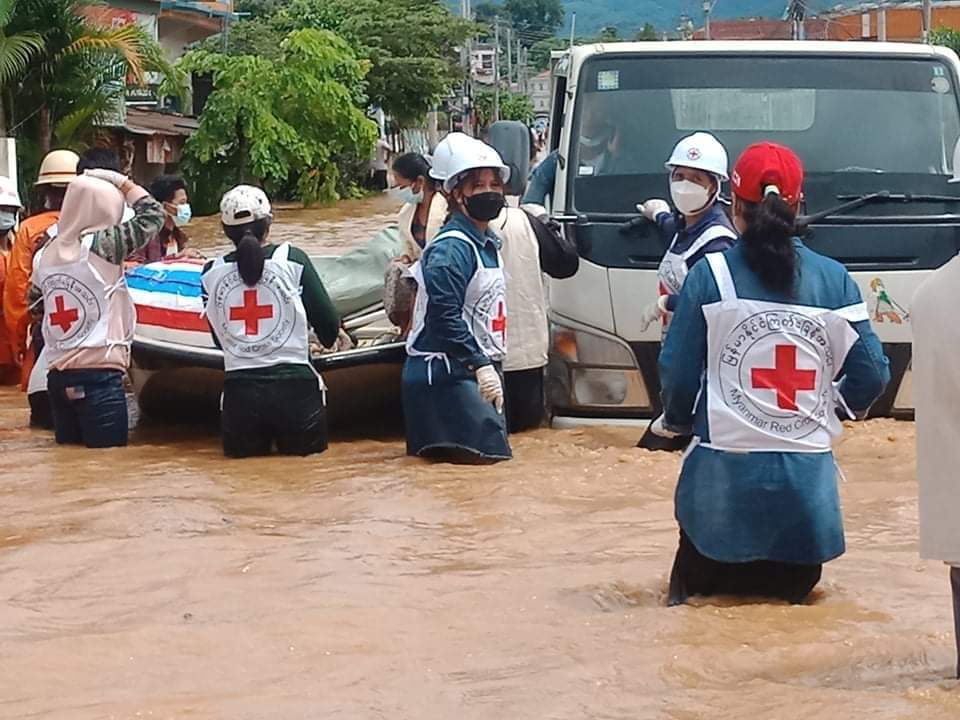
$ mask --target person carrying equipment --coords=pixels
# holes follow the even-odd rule
[[[270,203],[262,189],[242,184],[225,193],[220,204],[222,229],[237,249],[204,265],[201,278],[205,310],[215,344],[223,350],[225,374],[222,401],[222,442],[225,456],[237,458],[270,454],[275,443],[279,454],[303,456],[326,451],[328,443],[324,383],[310,363],[309,326],[313,327],[321,344],[329,348],[336,342],[340,326],[337,312],[307,254],[287,243],[278,245],[267,243],[273,214]]]
[[[504,187],[510,172],[494,149],[476,140],[457,147],[451,155],[445,187],[452,216],[410,271],[418,285],[402,380],[402,393],[408,454],[456,462],[496,461],[512,458],[503,411],[504,395],[500,366],[506,354],[507,311],[504,274],[498,239],[489,226],[504,207]]]
[[[683,603],[691,595],[763,596],[801,603],[820,580],[823,564],[845,551],[832,441],[843,432],[839,417],[864,414],[889,382],[889,368],[858,287],[842,265],[807,249],[794,233],[802,189],[803,167],[791,149],[763,142],[746,149],[732,173],[733,215],[742,239],[726,253],[713,253],[692,268],[681,292],[659,361],[664,413],[653,425],[653,431],[667,438],[686,433],[694,436],[683,463],[674,501],[681,539],[670,579],[669,604]]]

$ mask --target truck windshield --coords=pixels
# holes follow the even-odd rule
[[[957,79],[949,66],[935,59],[803,55],[783,56],[598,56],[586,61],[581,72],[568,177],[575,210],[588,213],[632,213],[636,202],[668,195],[668,175],[663,165],[677,140],[700,129],[713,132],[727,148],[731,163],[748,144],[767,139],[794,148],[806,165],[808,213],[837,205],[836,195],[865,193],[881,189],[896,192],[960,195],[960,187],[945,182],[952,172],[953,150],[960,133],[960,115],[956,92]],[[907,212],[930,212],[930,207],[911,205]]]

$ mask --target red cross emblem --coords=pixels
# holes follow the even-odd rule
[[[234,321],[243,321],[245,325],[245,334],[250,336],[259,335],[259,322],[273,317],[273,305],[257,305],[257,289],[248,289],[243,292],[243,305],[229,308],[229,320]]]
[[[66,309],[64,295],[57,295],[54,300],[56,308],[55,311],[49,314],[50,326],[59,326],[62,333],[67,334],[75,322],[79,320],[79,312],[77,308]]]
[[[687,152],[687,158],[690,160],[698,160],[701,156],[701,151],[697,148],[689,148]]]
[[[798,392],[812,391],[816,389],[816,370],[803,370],[797,368],[797,347],[793,345],[775,345],[775,368],[755,368],[751,370],[751,381],[754,388],[759,389],[774,390],[777,395],[777,404],[779,409],[797,411],[798,407],[796,401]]]
[[[506,321],[506,316],[504,312],[504,304],[501,300],[498,305],[498,315],[492,319],[491,326],[493,332],[505,335]]]

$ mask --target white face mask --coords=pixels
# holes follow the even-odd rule
[[[670,182],[670,191],[672,200],[679,211],[685,215],[692,215],[704,209],[711,200],[709,190],[696,183],[686,180],[679,180]]]
[[[424,196],[423,192],[414,192],[411,185],[404,187],[393,187],[388,189],[387,194],[393,199],[403,203],[416,204],[420,204],[423,200]]]

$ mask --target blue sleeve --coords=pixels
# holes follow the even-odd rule
[[[655,221],[660,234],[661,240],[665,250],[669,248],[676,233],[676,218],[671,212],[663,212],[656,216]]]
[[[537,165],[529,176],[527,188],[520,202],[543,205],[547,196],[552,194],[555,182],[557,167],[557,151],[552,151],[543,161]]]
[[[865,413],[883,392],[890,380],[889,362],[883,351],[882,344],[875,333],[869,320],[850,323],[860,337],[848,354],[841,370],[839,390],[844,400],[852,411],[859,416]],[[853,305],[863,302],[859,288],[845,270],[845,279],[844,306]]]
[[[661,394],[664,416],[664,424],[667,429],[684,434],[692,433],[696,399],[699,393],[706,361],[707,341],[707,329],[701,306],[719,299],[718,291],[707,264],[700,264],[691,271],[676,302],[676,306],[659,359],[659,371],[662,389]]]
[[[431,246],[425,253],[422,267],[425,289],[429,299],[425,321],[425,330],[436,348],[471,370],[492,363],[483,353],[462,316],[466,288],[476,269],[476,256],[464,241],[456,240],[446,240]]]

